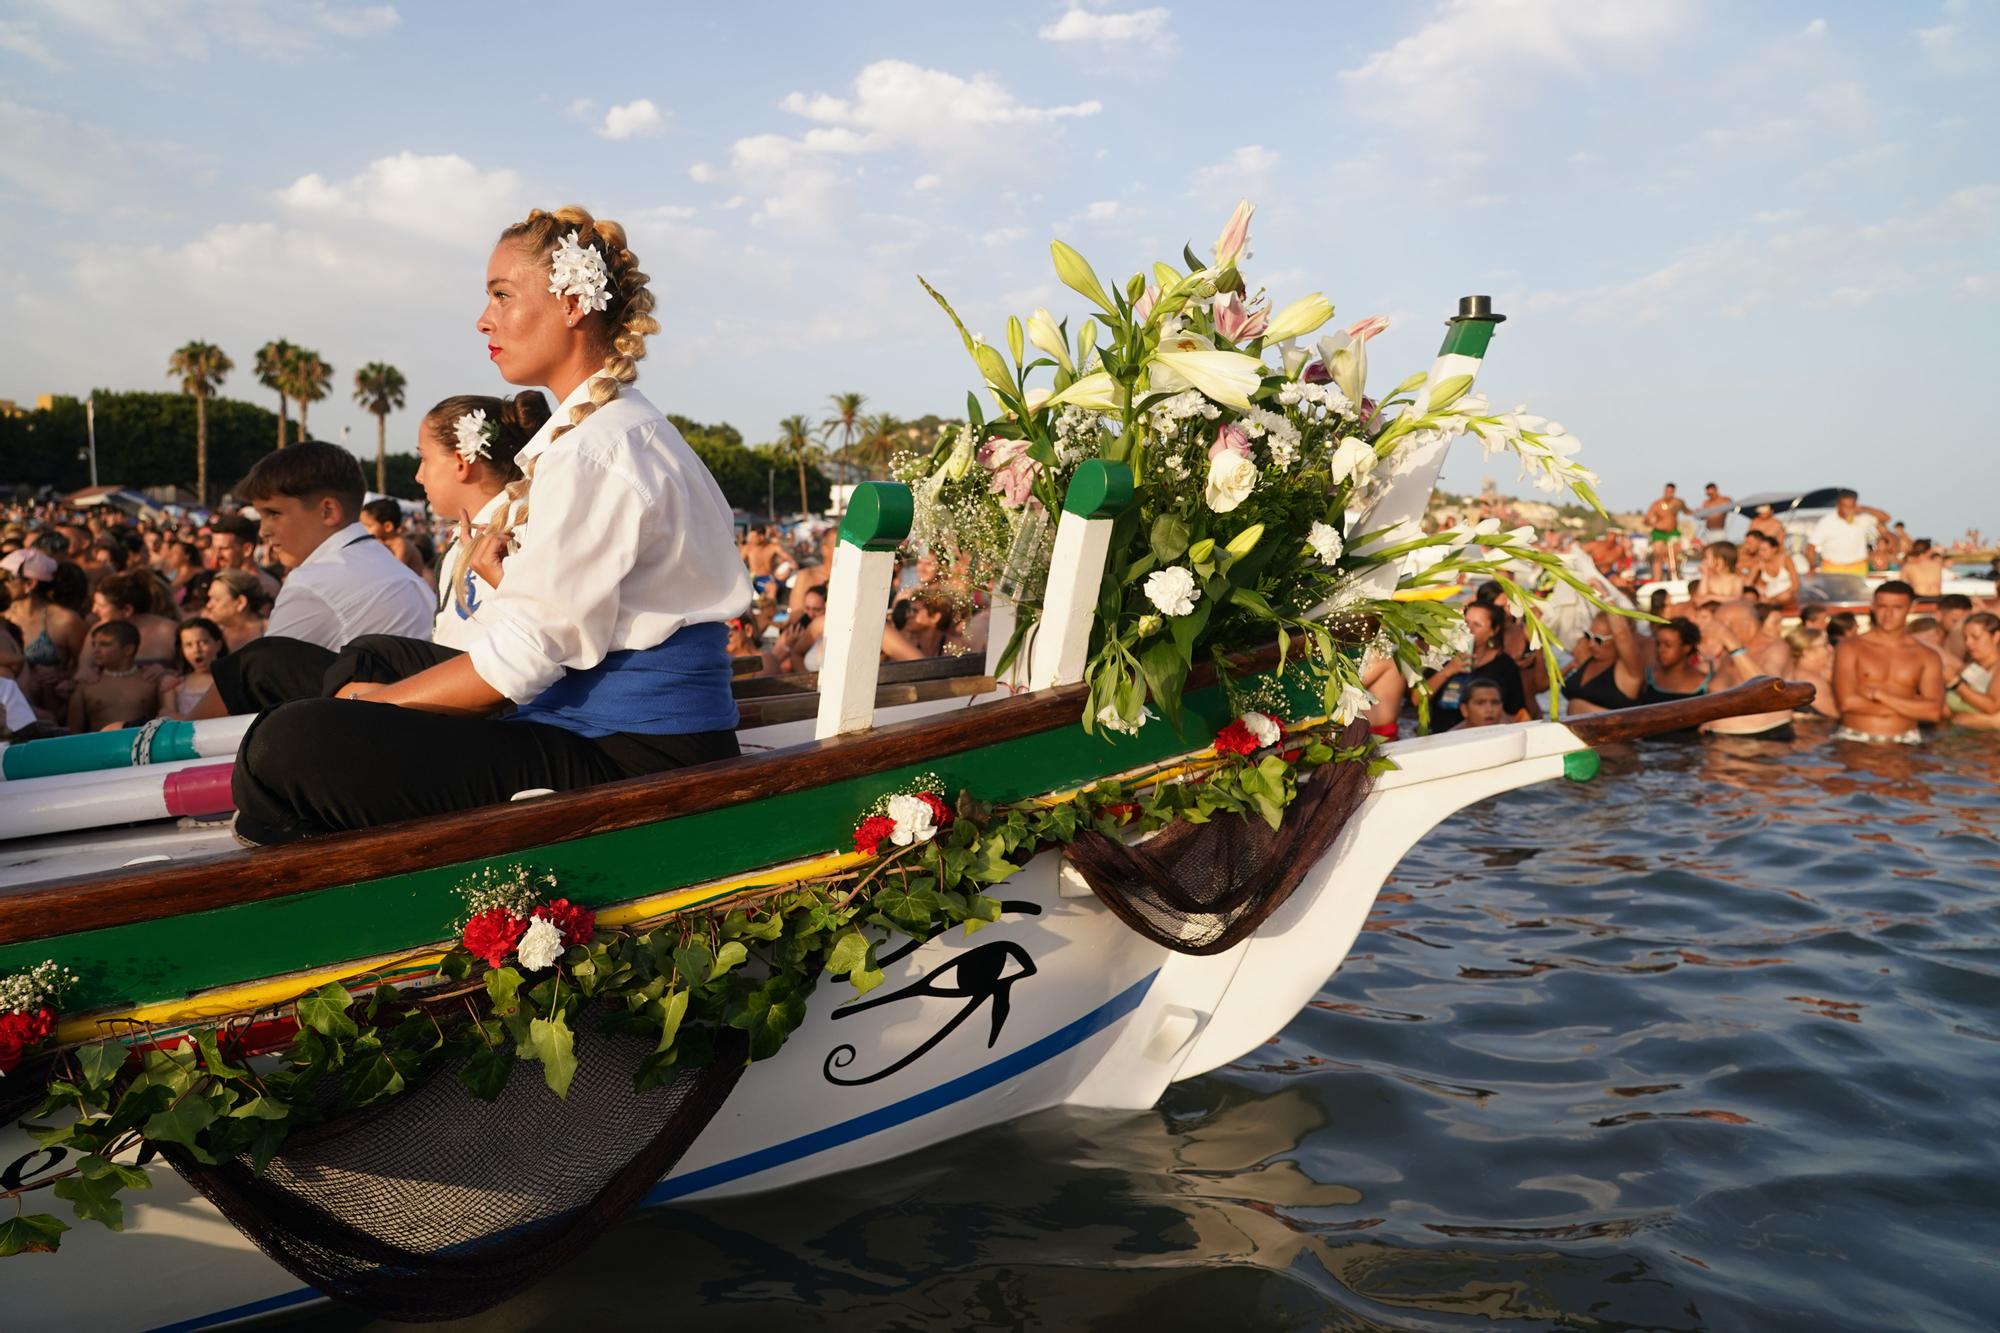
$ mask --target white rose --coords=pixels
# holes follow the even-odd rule
[[[1330,468],[1333,481],[1336,485],[1351,479],[1358,485],[1370,475],[1377,460],[1374,448],[1358,437],[1345,437],[1330,459]]]
[[[1359,686],[1350,684],[1343,687],[1332,714],[1332,721],[1343,726],[1351,722],[1364,711],[1374,705],[1376,701],[1372,694]]]
[[[544,917],[534,917],[517,945],[517,956],[522,966],[530,971],[538,971],[551,965],[564,953],[561,932],[554,922]]]
[[[898,794],[890,797],[886,804],[886,813],[895,825],[891,840],[895,845],[904,846],[930,839],[936,831],[934,814],[929,804],[914,796]]]
[[[1251,711],[1243,714],[1241,720],[1252,735],[1260,748],[1276,744],[1282,736],[1281,729],[1273,719],[1263,712]]]
[[[1146,596],[1161,614],[1170,617],[1186,615],[1191,612],[1200,595],[1192,572],[1184,567],[1175,566],[1153,572],[1148,576],[1144,586]]]
[[[1247,498],[1255,487],[1259,476],[1256,466],[1250,459],[1232,450],[1224,449],[1215,454],[1211,460],[1203,497],[1213,512],[1224,513],[1234,510]]]
[[[1315,522],[1307,533],[1308,544],[1323,564],[1333,567],[1343,554],[1344,547],[1340,532],[1332,526],[1323,522]]]

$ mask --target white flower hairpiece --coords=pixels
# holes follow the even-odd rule
[[[483,409],[476,409],[458,417],[454,425],[457,453],[468,464],[490,456],[490,450],[497,433],[497,423],[489,422]]]
[[[604,311],[610,303],[610,279],[604,260],[596,248],[583,246],[578,232],[573,230],[557,247],[551,256],[549,291],[557,296],[572,295],[578,299],[582,311]]]

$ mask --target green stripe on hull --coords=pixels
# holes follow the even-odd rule
[[[921,773],[937,773],[951,790],[965,788],[984,801],[1010,802],[1069,787],[1204,746],[1225,718],[1222,691],[1212,688],[1190,696],[1185,739],[1163,723],[1149,724],[1139,736],[1110,741],[1072,726],[830,785],[496,858],[484,858],[305,894],[0,947],[0,975],[54,958],[81,978],[65,1002],[71,1012],[143,1004],[352,959],[410,950],[448,937],[463,905],[453,889],[482,867],[520,862],[556,873],[565,897],[598,908],[847,847],[852,827],[868,804]],[[1308,690],[1295,695],[1302,712],[1317,702]]]

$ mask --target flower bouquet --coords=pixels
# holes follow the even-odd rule
[[[1395,589],[1495,576],[1553,666],[1553,653],[1524,576],[1561,580],[1602,606],[1553,554],[1533,548],[1533,530],[1488,524],[1427,534],[1413,523],[1368,531],[1370,509],[1419,451],[1464,433],[1517,455],[1540,489],[1570,492],[1595,509],[1594,475],[1573,461],[1577,443],[1560,426],[1524,412],[1494,412],[1463,375],[1430,384],[1421,372],[1372,397],[1367,385],[1367,345],[1389,322],[1374,316],[1311,340],[1333,319],[1334,306],[1317,291],[1281,307],[1243,276],[1253,207],[1242,202],[1224,228],[1207,263],[1184,249],[1185,271],[1163,262],[1108,289],[1082,255],[1059,240],[1051,244],[1056,276],[1095,308],[1074,329],[1045,310],[1007,319],[1005,352],[968,331],[943,295],[924,284],[956,326],[996,408],[990,417],[971,393],[966,424],[897,466],[917,501],[913,537],[963,560],[974,580],[995,580],[1021,611],[1000,667],[1012,662],[1038,609],[1053,523],[1078,464],[1096,458],[1130,467],[1135,502],[1115,520],[1088,665],[1085,726],[1136,733],[1150,700],[1178,729],[1184,683],[1195,662],[1276,641],[1284,660],[1297,648],[1319,680],[1327,717],[1344,724],[1371,702],[1361,685],[1361,648],[1392,658],[1414,686],[1464,638],[1457,611],[1430,601],[1396,599]]]

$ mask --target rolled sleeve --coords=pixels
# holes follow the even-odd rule
[[[526,704],[560,679],[566,669],[587,670],[601,662],[613,646],[620,618],[620,586],[630,572],[649,528],[650,500],[628,480],[577,453],[565,451],[540,458],[530,493],[530,516],[519,550],[507,559],[501,585],[480,610],[485,632],[468,651],[473,668],[486,684],[516,703]],[[588,559],[575,558],[579,546],[589,549]]]

